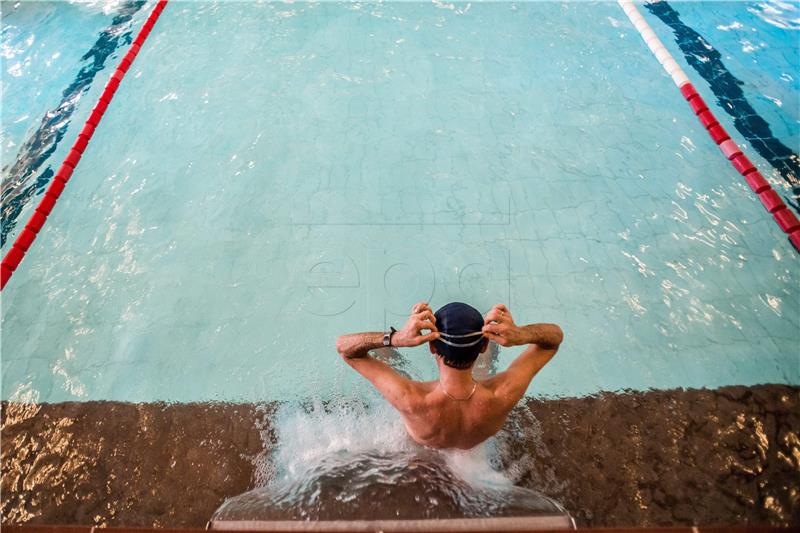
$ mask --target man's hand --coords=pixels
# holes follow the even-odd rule
[[[402,329],[394,333],[391,338],[391,345],[395,347],[414,347],[439,338],[439,333],[435,325],[435,317],[425,301],[414,306],[412,313],[408,320]],[[367,332],[344,335],[337,338],[336,343],[337,350],[341,356],[347,360],[366,358],[369,350],[383,347],[383,332]],[[422,330],[429,330],[428,334],[423,334]]]
[[[497,304],[487,313],[482,330],[485,337],[504,347],[515,346],[528,343],[527,335],[524,330],[515,324],[511,314],[504,304]]]
[[[426,302],[421,302],[412,307],[412,312],[403,328],[392,334],[391,345],[397,347],[414,347],[439,338],[439,333],[435,324],[436,320],[432,311]],[[422,330],[429,330],[429,333],[423,334]]]
[[[546,349],[557,349],[563,339],[563,332],[557,324],[534,324],[519,326],[515,324],[511,315],[505,305],[497,303],[486,316],[483,328],[484,336],[505,347],[527,344],[534,344]]]

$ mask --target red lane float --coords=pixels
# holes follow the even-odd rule
[[[18,238],[18,240],[23,251],[27,251],[28,248],[33,241],[36,234],[24,227]]]
[[[795,231],[789,235],[789,239],[795,247],[796,249],[800,250],[800,231]]]
[[[755,192],[766,209],[771,213],[781,229],[788,234],[790,242],[800,253],[800,223],[795,215],[772,188],[721,125],[691,82],[641,14],[632,0],[616,0],[655,57],[670,76],[697,117],[721,151],[734,167],[744,178],[750,188]]]
[[[699,114],[703,112],[708,110],[708,107],[702,98],[698,95],[688,101],[690,106],[695,114]]]
[[[769,184],[763,176],[757,170],[752,172],[745,175],[745,180],[753,191],[757,194],[759,194],[763,191],[771,188]]]
[[[783,203],[779,195],[775,191],[770,188],[768,188],[759,194],[759,198],[766,209],[772,214],[781,209],[781,205]]]
[[[65,187],[80,159],[121,82],[140,49],[165,7],[168,0],[159,0],[147,18],[132,45],[122,59],[109,80],[77,138],[32,215],[5,256],[0,264],[0,290],[2,290],[20,263],[41,229]]]
[[[83,153],[83,152],[88,144],[89,138],[85,137],[79,135],[75,143],[74,144],[72,149],[77,151],[81,153]]]
[[[87,137],[87,140],[91,138],[95,129],[95,126],[89,123],[86,123],[79,134],[79,136],[83,136]]]
[[[781,206],[772,213],[775,219],[783,231],[789,234],[791,234],[800,230],[800,222],[791,210],[790,211],[781,200]]]
[[[744,176],[751,172],[755,171],[756,169],[752,162],[748,158],[742,154],[738,156],[733,158],[731,162],[734,166],[738,172]]]
[[[800,251],[800,223],[793,211],[788,208],[783,200],[758,171],[753,164],[742,152],[736,142],[732,140],[724,129],[716,120],[712,112],[708,109],[691,83],[686,83],[680,87],[680,91],[723,154],[744,178],[749,186],[758,196],[763,206],[773,217],[781,229],[788,234],[789,240],[799,253]]]
[[[708,129],[713,126],[718,124],[718,123],[714,115],[710,111],[706,109],[697,115],[704,127]]]
[[[730,138],[725,129],[718,123],[709,128],[708,131],[715,143],[719,144],[726,140]]]
[[[38,232],[41,228],[46,220],[47,215],[43,215],[37,206],[37,209],[34,214],[24,228],[29,229],[34,233],[38,235]]]
[[[730,139],[722,142],[719,146],[721,150],[728,160],[732,160],[735,157],[739,155],[743,155],[739,147],[735,142]]]

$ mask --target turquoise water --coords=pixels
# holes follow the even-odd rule
[[[708,42],[718,48],[726,65],[743,83],[745,95],[758,113],[766,118],[773,132],[797,152],[800,138],[800,106],[797,101],[800,90],[800,56],[797,52],[800,27],[800,9],[796,3],[777,2],[679,2],[673,4],[680,14],[683,21],[704,36]],[[656,21],[651,25],[681,64],[686,65],[667,26]],[[701,82],[691,68],[684,67],[691,78],[703,89],[707,85]]]
[[[572,396],[608,390],[714,386],[771,382],[800,384],[798,255],[735,171],[723,158],[617,4],[496,3],[486,4],[408,3],[170,3],[122,84],[54,213],[2,295],[2,398],[47,401],[106,399],[135,401],[263,400],[374,394],[339,358],[333,340],[340,333],[398,326],[415,301],[467,301],[485,312],[493,303],[505,302],[519,322],[557,321],[567,333],[563,349],[528,389],[531,395]],[[798,150],[797,30],[776,27],[747,10],[756,4],[738,3],[710,10],[675,4],[686,20],[731,58],[729,69],[746,82],[745,91],[784,143]],[[5,190],[8,159],[44,111],[57,105],[71,67],[46,67],[31,48],[23,50],[44,84],[28,122],[19,121],[40,82],[4,76],[2,124]],[[4,7],[6,27],[60,41],[74,74],[104,19],[102,4],[84,9],[52,3],[47,24]],[[49,164],[58,165],[111,73],[106,67],[82,97]],[[423,347],[405,352],[413,377],[434,377],[435,362]],[[735,131],[722,111],[714,112],[760,170],[780,187],[782,182]],[[678,61],[685,65],[667,27],[642,10]],[[766,35],[759,50],[745,54],[737,30]],[[701,78],[683,66],[708,103],[712,101]],[[503,349],[499,365],[507,364],[521,349]],[[150,8],[149,3],[133,17],[136,29]],[[19,219],[27,221],[34,204],[26,202]],[[744,29],[713,30],[739,20]]]
[[[111,23],[113,9],[63,2],[22,2],[17,6],[11,2],[2,2],[1,7],[4,18],[0,38],[0,56],[2,60],[2,113],[1,128],[3,168],[14,160],[26,139],[39,127],[42,117],[59,103],[63,91],[74,81],[83,55],[94,45],[98,34]],[[8,177],[4,170],[3,179]]]

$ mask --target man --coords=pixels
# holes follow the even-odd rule
[[[501,304],[495,305],[485,318],[475,309],[467,304],[456,302],[445,305],[434,314],[425,301],[414,306],[411,315],[402,330],[344,335],[337,338],[337,350],[346,362],[371,382],[378,390],[402,415],[409,435],[420,444],[436,448],[472,448],[498,432],[512,409],[523,396],[534,376],[555,354],[563,338],[562,330],[556,324],[536,324],[517,326],[507,308]],[[405,378],[385,363],[369,355],[369,351],[385,346],[414,347],[427,342],[437,359],[440,379],[430,382],[418,382]],[[472,374],[473,366],[480,353],[485,352],[490,340],[502,346],[529,345],[507,370],[485,380],[476,381]]]

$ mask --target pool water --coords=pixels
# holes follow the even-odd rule
[[[518,322],[557,322],[567,334],[561,350],[527,391],[533,396],[578,396],[607,391],[800,382],[798,255],[743,181],[720,153],[616,3],[366,3],[170,2],[125,78],[67,188],[35,243],[2,294],[2,398],[12,400],[257,401],[376,396],[366,383],[341,362],[333,346],[337,334],[399,326],[415,302],[428,299],[434,308],[457,299],[483,310],[505,302]],[[3,176],[4,252],[27,220],[53,169],[57,168],[111,73],[152,3],[3,3]],[[715,3],[711,6],[673,5],[722,54],[726,65],[743,83],[744,93],[782,141],[797,152],[800,123],[796,14],[784,13],[781,23],[754,3]],[[90,59],[81,59],[108,27],[119,37],[106,62],[57,124],[64,137],[33,171],[25,146]],[[740,136],[723,110],[713,109],[733,138],[782,194],[790,195],[787,181]],[[706,83],[688,66],[668,27],[641,9],[708,103],[716,101]],[[404,351],[411,375],[430,380],[437,370],[426,347]],[[520,352],[518,348],[500,350],[501,368]],[[124,7],[129,18],[114,21]]]

